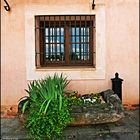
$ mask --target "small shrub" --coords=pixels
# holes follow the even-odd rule
[[[28,90],[25,90],[28,92],[29,96],[30,97],[26,97],[26,102],[24,102],[22,109],[22,113],[24,113],[28,108],[28,113],[27,118],[25,124],[25,128],[27,128],[32,137],[36,139],[40,139],[45,138],[52,139],[56,137],[61,136],[63,130],[73,119],[70,114],[70,109],[68,99],[64,94],[66,92],[65,89],[69,82],[65,79],[67,78],[62,76],[64,75],[59,76],[56,74],[52,77],[48,76],[43,80],[30,82],[28,86]]]

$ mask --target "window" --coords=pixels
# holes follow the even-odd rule
[[[94,44],[95,40],[95,16],[87,15],[83,15],[79,16],[35,16],[35,40],[36,46],[35,53],[36,67],[58,66],[91,66],[95,67],[95,48]]]

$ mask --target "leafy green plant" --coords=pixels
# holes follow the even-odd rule
[[[63,130],[73,119],[70,114],[70,109],[68,99],[64,94],[66,92],[65,90],[66,86],[70,83],[65,79],[67,78],[62,76],[62,73],[59,77],[56,73],[53,77],[48,76],[43,80],[35,81],[31,82],[28,86],[28,90],[26,90],[29,95],[28,97],[25,97],[26,100],[23,105],[22,110],[22,114],[23,112],[24,114],[27,109],[29,110],[25,124],[25,126],[33,137],[38,139],[42,139],[42,137],[46,137],[50,139],[54,138],[56,136],[61,136]],[[23,97],[21,100],[22,101]]]
[[[73,105],[80,106],[87,105],[85,106],[90,106],[98,104],[102,103],[101,102],[101,97],[100,99],[101,95],[97,93],[86,94],[84,95],[79,95],[77,91],[68,91],[67,90],[66,95],[68,98],[70,104]]]
[[[82,106],[84,102],[83,101],[81,98],[81,94],[80,96],[77,91],[68,91],[67,90],[66,95],[68,98],[69,103],[71,106],[74,105],[78,106]]]

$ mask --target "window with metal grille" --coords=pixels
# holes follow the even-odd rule
[[[76,16],[78,15],[66,16],[56,16],[52,15],[54,16],[35,16],[35,40],[36,44],[35,55],[36,65],[37,67],[58,66],[91,66],[95,67],[95,45],[94,47],[95,41],[95,16],[91,15],[84,15]]]

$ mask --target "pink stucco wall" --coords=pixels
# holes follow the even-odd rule
[[[123,103],[135,104],[139,103],[139,74],[138,70],[139,66],[139,38],[138,40],[139,32],[139,24],[138,26],[139,17],[138,13],[139,7],[139,0],[106,0],[105,4],[106,12],[106,29],[105,33],[106,47],[106,55],[105,59],[106,63],[105,78],[104,80],[72,80],[68,87],[69,89],[78,90],[80,93],[97,92],[111,88],[111,81],[110,79],[114,77],[115,72],[120,73],[120,77],[124,79],[123,84]],[[71,2],[79,7],[79,4],[86,4],[88,0],[73,0],[75,1],[56,0],[8,0],[9,4],[11,7],[11,11],[7,13],[4,9],[4,1],[2,1],[1,6],[1,60],[1,74],[2,78],[1,83],[1,89],[2,105],[17,105],[18,99],[26,94],[24,90],[27,86],[26,72],[25,49],[25,32],[24,17],[25,11],[24,9],[25,5],[40,4],[40,3],[58,5],[62,3],[65,6]]]

